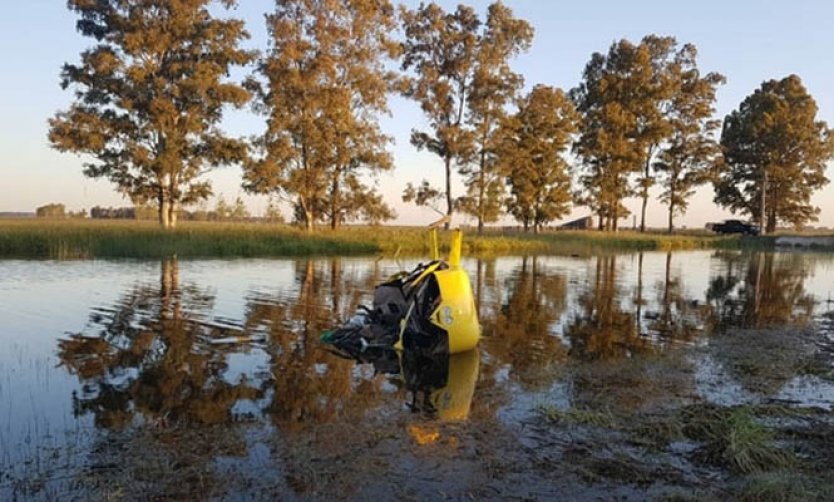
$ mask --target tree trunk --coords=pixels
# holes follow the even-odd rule
[[[451,226],[451,219],[453,212],[453,201],[451,191],[451,165],[452,159],[448,154],[445,158],[446,191],[447,209],[447,214],[448,218],[444,226],[445,230],[449,230]]]
[[[170,221],[169,202],[166,194],[162,190],[158,198],[159,208],[158,207],[159,222],[163,229],[168,229],[170,226]]]
[[[650,150],[646,159],[645,166],[643,187],[642,194],[642,204],[641,215],[640,232],[646,232],[646,226],[645,222],[648,199],[649,180],[650,176],[651,156],[651,150]]]
[[[767,232],[772,234],[775,230],[777,221],[775,209],[771,209],[768,213],[767,220]]]
[[[484,210],[485,204],[484,200],[485,186],[485,171],[486,158],[485,149],[482,148],[480,157],[479,186],[478,211],[478,234],[482,236],[484,227]]]
[[[169,204],[169,215],[168,220],[169,228],[175,228],[177,224],[177,216],[178,206],[177,202],[172,200]]]
[[[336,230],[339,226],[340,221],[339,201],[340,203],[340,189],[338,179],[334,179],[331,186],[331,218],[330,225],[332,230]]]
[[[598,214],[598,230],[603,232],[604,228],[603,214],[601,209]]]
[[[648,188],[644,187],[643,197],[642,204],[641,215],[640,232],[646,232],[646,222],[645,224],[647,206],[648,198]]]
[[[766,194],[768,186],[768,180],[767,173],[766,169],[762,169],[762,180],[761,193],[759,222],[760,226],[760,230],[762,235],[768,233],[766,225]]]
[[[671,200],[674,196],[674,192],[673,194],[672,192],[670,200],[668,218],[668,233],[672,235],[674,228],[673,222],[673,218],[675,206],[674,202]]]

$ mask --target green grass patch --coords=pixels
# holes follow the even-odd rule
[[[744,473],[755,473],[788,467],[793,464],[794,457],[789,453],[772,446],[773,434],[765,426],[756,421],[750,408],[745,406],[730,408],[707,405],[696,405],[683,409],[681,415],[683,433],[688,437],[703,443],[702,453],[707,461],[721,465],[725,465],[735,472]]]
[[[762,238],[733,236],[721,236],[705,233],[671,234],[647,232],[623,231],[615,233],[595,231],[559,231],[550,233],[542,234],[539,238],[547,242],[551,249],[565,248],[584,249],[589,252],[593,252],[601,250],[613,250],[617,251],[628,250],[634,251],[702,249],[725,248],[735,249],[746,248],[768,248],[773,247],[773,240],[767,237]]]
[[[121,221],[30,220],[26,221],[0,221],[0,257],[67,259],[90,258],[155,258],[176,255],[182,257],[230,257],[369,254],[379,251],[373,242],[365,242],[324,235],[307,235],[291,227],[253,224],[185,223],[174,230],[166,231],[151,222]]]
[[[352,226],[337,230],[321,229],[309,233],[292,226],[261,223],[183,222],[174,230],[165,231],[153,222],[125,220],[83,220],[9,219],[0,221],[0,257],[66,259],[103,258],[154,258],[173,255],[184,257],[240,257],[381,254],[388,256],[427,256],[430,252],[427,229],[418,227]],[[479,235],[465,230],[463,254],[471,256],[542,254],[590,254],[603,252],[713,248],[736,248],[773,245],[770,240],[704,235],[673,235],[631,232],[607,233],[592,231],[567,231],[551,232],[538,235],[491,230]],[[442,253],[447,253],[452,233],[441,230],[439,238]]]

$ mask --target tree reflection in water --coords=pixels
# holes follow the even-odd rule
[[[785,326],[806,326],[812,319],[814,308],[814,297],[805,291],[804,283],[810,269],[810,256],[797,253],[762,253],[741,254],[728,252],[715,254],[721,260],[723,270],[711,280],[706,296],[712,310],[712,322],[719,330],[731,327],[758,328]]]
[[[495,296],[499,304],[494,307],[491,313],[481,317],[485,337],[485,343],[491,356],[503,364],[509,365],[510,375],[516,378],[527,389],[542,388],[550,385],[557,374],[554,370],[554,365],[566,359],[567,349],[560,338],[554,334],[559,320],[566,307],[567,283],[565,275],[542,270],[537,257],[523,257],[521,265],[504,282],[504,288],[507,292],[506,300],[501,300],[500,294]]]
[[[798,375],[802,374],[817,348],[817,338],[813,331],[804,329],[812,325],[815,307],[814,296],[805,290],[805,281],[813,266],[814,255],[802,253],[716,253],[722,265],[720,273],[711,279],[707,297],[712,311],[711,322],[719,335],[710,340],[710,345],[715,358],[728,373],[747,391],[767,395],[774,395]]]
[[[644,352],[651,349],[649,341],[640,336],[638,312],[631,312],[622,307],[623,294],[617,280],[617,256],[609,255],[596,257],[596,268],[592,283],[587,290],[580,295],[576,313],[566,326],[565,333],[571,344],[570,354],[571,358],[582,360],[591,360],[627,356],[637,352]],[[637,298],[637,308],[642,310],[642,298]],[[637,285],[642,288],[641,274],[637,273],[640,280]],[[640,291],[637,296],[643,296]]]
[[[164,423],[181,421],[208,424],[224,423],[232,419],[231,409],[238,400],[258,398],[260,391],[244,379],[229,383],[224,377],[227,367],[227,347],[211,345],[212,340],[229,335],[226,329],[203,322],[202,315],[210,311],[214,298],[209,292],[192,285],[180,286],[178,261],[173,258],[161,261],[160,281],[158,285],[142,284],[135,286],[110,309],[98,309],[90,315],[89,333],[77,333],[59,341],[58,354],[63,365],[83,382],[83,393],[74,396],[75,415],[93,413],[98,427],[121,428],[131,423],[137,414],[147,421]]]
[[[687,297],[683,285],[682,276],[672,276],[672,268],[673,252],[666,252],[664,279],[657,284],[657,296],[656,300],[660,311],[650,319],[646,326],[650,334],[657,334],[658,338],[655,342],[655,346],[663,346],[680,342],[691,342],[698,334],[703,332],[704,322],[708,312],[708,307],[698,300]]]
[[[356,378],[354,362],[332,356],[320,343],[320,334],[333,326],[335,319],[345,320],[355,311],[360,299],[371,292],[381,276],[378,263],[374,263],[369,272],[362,273],[352,270],[349,275],[343,271],[341,259],[333,259],[328,262],[296,261],[297,297],[283,295],[254,297],[247,299],[245,318],[246,330],[252,332],[263,331],[268,336],[266,348],[270,361],[270,374],[263,386],[269,398],[265,410],[275,424],[284,429],[296,429],[313,424],[358,417],[377,404],[380,398],[384,378],[374,378],[372,369],[359,367],[360,378]]]

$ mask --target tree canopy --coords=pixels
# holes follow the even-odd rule
[[[458,207],[475,216],[481,230],[485,221],[496,221],[502,185],[494,170],[493,135],[506,106],[523,83],[521,76],[510,69],[509,60],[529,47],[534,32],[526,21],[515,18],[511,10],[499,2],[490,5],[485,24],[471,7],[459,5],[455,11],[448,13],[433,2],[411,10],[403,8],[401,13],[404,32],[402,69],[413,74],[403,80],[403,95],[419,103],[429,123],[429,131],[412,130],[411,142],[419,149],[425,149],[442,158],[445,170],[446,216],[452,216],[456,201],[452,194],[452,175],[454,167],[458,167],[466,178],[467,194],[457,200]],[[407,186],[403,200],[422,202],[434,200],[438,191],[424,182],[420,187]]]
[[[393,7],[386,1],[346,0],[277,0],[275,12],[266,17],[272,46],[259,65],[258,74],[266,80],[265,85],[252,79],[248,84],[258,95],[257,109],[267,115],[267,131],[255,142],[260,154],[247,165],[244,176],[246,190],[256,193],[273,193],[293,196],[297,215],[309,230],[320,220],[327,220],[334,229],[346,220],[361,218],[375,222],[392,218],[393,214],[376,191],[367,185],[363,176],[392,168],[392,158],[386,147],[391,139],[382,133],[378,124],[378,114],[387,112],[387,96],[395,79],[384,67],[385,58],[396,55],[397,47],[388,37],[395,24]]]
[[[571,198],[571,177],[567,162],[563,156],[569,146],[572,134],[577,130],[578,116],[571,102],[562,90],[539,85],[520,101],[518,112],[504,121],[498,135],[501,139],[497,157],[501,169],[506,175],[511,194],[506,203],[509,213],[527,229],[533,228],[536,232],[544,225],[569,213]]]
[[[645,231],[649,191],[656,181],[652,167],[659,169],[666,174],[664,190],[661,200],[670,204],[672,213],[682,210],[694,184],[704,182],[697,176],[681,177],[681,169],[693,170],[691,152],[697,142],[706,147],[706,139],[715,126],[708,120],[713,112],[712,105],[715,99],[715,86],[723,82],[723,76],[713,73],[701,76],[696,63],[697,50],[690,44],[679,46],[674,37],[647,35],[637,45],[623,39],[611,45],[607,54],[594,53],[585,68],[582,83],[570,92],[583,118],[579,139],[573,147],[585,170],[579,179],[581,188],[577,195],[577,201],[590,207],[599,216],[601,228],[616,230],[619,219],[629,214],[622,201],[627,197],[638,196],[642,199],[640,230]],[[699,157],[698,162],[710,162]],[[676,185],[669,191],[669,183]]]
[[[780,80],[767,80],[736,109],[725,118],[721,141],[726,166],[715,183],[715,202],[731,211],[749,215],[762,225],[763,232],[772,232],[779,222],[797,226],[816,220],[819,209],[811,204],[810,196],[830,181],[825,177],[825,165],[834,155],[834,138],[826,123],[817,119],[817,106],[797,75],[791,75]]]
[[[674,92],[669,103],[667,118],[671,134],[660,147],[654,169],[661,175],[660,180],[663,190],[659,197],[660,201],[668,205],[668,232],[672,232],[674,228],[674,216],[685,212],[688,206],[688,200],[694,193],[695,188],[711,180],[720,162],[720,148],[714,136],[721,122],[713,118],[717,86],[725,82],[725,76],[713,72],[702,76],[696,65],[697,49],[689,43],[676,54],[672,72]]]
[[[533,35],[533,28],[525,21],[514,18],[512,11],[501,3],[494,3],[489,7],[483,34],[479,38],[469,95],[466,122],[472,133],[473,147],[469,157],[460,159],[460,171],[463,176],[467,191],[465,195],[457,199],[457,206],[464,212],[476,217],[479,234],[483,231],[484,224],[497,221],[504,201],[504,177],[498,166],[497,156],[499,123],[507,116],[507,108],[515,98],[523,83],[523,78],[509,66],[510,59],[529,48]]]
[[[247,153],[246,142],[226,136],[219,127],[226,105],[242,107],[251,96],[243,87],[227,78],[231,68],[244,65],[252,60],[253,54],[240,48],[239,43],[248,36],[240,19],[214,17],[212,6],[218,3],[229,9],[236,4],[233,0],[218,2],[207,0],[174,1],[134,0],[68,0],[68,8],[80,16],[76,26],[80,33],[95,40],[95,46],[82,52],[80,64],[65,64],[61,73],[62,87],[75,89],[75,100],[68,110],[57,113],[50,121],[49,139],[53,147],[61,151],[85,154],[85,176],[111,180],[120,192],[136,202],[153,201],[157,206],[162,227],[175,227],[178,206],[194,203],[211,195],[210,184],[201,178],[210,168],[242,161]]]

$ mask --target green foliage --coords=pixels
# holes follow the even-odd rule
[[[253,256],[370,254],[428,256],[431,251],[425,228],[378,227],[369,232],[368,226],[347,226],[335,231],[330,230],[313,233],[302,232],[291,226],[274,224],[185,221],[177,231],[165,232],[151,222],[131,220],[20,220],[0,220],[0,257],[69,259],[78,258],[121,257],[144,258],[177,255],[181,257],[244,257]],[[651,250],[657,249],[736,248],[746,246],[749,241],[735,237],[688,236],[623,232],[615,235],[599,232],[572,232],[565,231],[532,236],[515,233],[505,235],[496,232],[486,233],[482,236],[466,234],[464,240],[464,255],[569,254],[587,254],[610,251]],[[440,235],[441,251],[447,252],[451,236],[444,233]],[[758,246],[773,244],[769,241],[755,240]]]
[[[506,203],[509,211],[524,227],[525,231],[532,227],[537,232],[544,225],[569,213],[571,197],[570,189],[571,181],[567,163],[562,156],[569,144],[572,135],[577,129],[578,117],[571,103],[561,90],[538,85],[519,104],[519,110],[514,116],[505,119],[499,133],[498,162],[502,172],[506,174],[511,194]]]
[[[271,47],[256,71],[266,81],[265,85],[253,79],[247,84],[258,96],[257,109],[267,115],[267,130],[256,142],[260,155],[246,166],[243,187],[254,193],[286,195],[294,200],[303,224],[309,230],[320,220],[328,221],[333,229],[352,220],[380,221],[393,218],[394,214],[372,187],[365,184],[365,175],[392,169],[392,158],[387,149],[390,138],[382,133],[378,124],[378,115],[387,111],[387,96],[395,79],[385,68],[385,59],[395,55],[398,48],[388,37],[395,24],[393,8],[388,1],[368,2],[357,0],[277,0],[275,12],[266,17]]]
[[[731,211],[749,215],[768,232],[774,231],[778,222],[799,226],[816,219],[820,209],[810,203],[811,195],[828,183],[825,173],[826,163],[834,157],[834,136],[825,122],[817,119],[817,105],[796,74],[780,80],[766,81],[734,111],[726,117],[721,139],[726,166],[715,183],[715,202]]]
[[[178,206],[191,204],[210,196],[210,184],[200,179],[208,169],[241,161],[248,151],[243,141],[227,137],[218,127],[227,105],[242,107],[249,99],[249,92],[226,78],[232,67],[246,65],[254,55],[239,48],[238,43],[248,36],[241,20],[216,18],[211,13],[214,2],[207,0],[184,2],[150,2],[139,0],[69,0],[68,8],[80,16],[77,26],[82,35],[95,39],[96,45],[81,53],[81,64],[65,64],[61,75],[63,88],[74,88],[75,100],[68,110],[57,113],[50,121],[49,141],[59,151],[86,155],[85,176],[111,180],[120,192],[139,202],[156,200],[161,226],[175,226]],[[236,2],[224,0],[221,5],[230,9]]]
[[[127,220],[94,220],[59,222],[13,221],[0,221],[0,257],[65,259],[116,258],[159,258],[175,255],[181,257],[243,257],[266,256],[298,256],[340,254],[372,254],[380,248],[371,241],[355,239],[340,235],[305,235],[292,227],[260,224],[184,222],[176,229],[166,231],[153,223]]]

